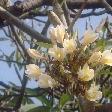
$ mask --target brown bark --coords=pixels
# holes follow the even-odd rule
[[[33,9],[43,6],[50,6],[52,5],[52,1],[54,0],[25,0],[22,2],[18,0],[18,1],[15,2],[14,5],[7,8],[8,11],[15,16],[18,17],[25,13],[25,12],[29,12]],[[101,2],[101,0],[88,0],[86,4],[85,9],[89,9],[90,7],[90,9],[99,8],[104,8],[104,6]],[[69,9],[76,9],[81,7],[81,5],[86,1],[84,0],[67,0],[67,5]],[[3,20],[2,16],[0,16],[0,26],[3,27],[5,26],[3,22],[4,18]],[[111,7],[112,5],[112,0],[107,0],[107,2],[108,2]],[[1,6],[3,5],[1,4],[0,4]],[[28,16],[25,17],[28,18]]]
[[[15,4],[7,9],[7,10],[13,14],[13,15],[18,16],[19,16],[28,11],[30,11],[30,10],[38,7],[47,5],[48,6],[52,5],[52,1],[54,0],[25,0],[22,2],[18,1],[14,3]],[[88,0],[86,5],[85,9],[89,9],[90,7],[90,9],[97,8],[104,8],[104,7],[100,1],[101,0]],[[83,4],[85,0],[67,0],[67,3],[68,7],[73,9],[80,8],[82,4]],[[107,0],[107,1],[112,7],[112,0]]]
[[[112,103],[107,103],[109,104],[103,104],[103,105],[96,108],[95,112],[112,112]]]

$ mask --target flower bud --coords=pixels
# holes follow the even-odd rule
[[[65,34],[65,29],[63,25],[57,25],[57,27],[55,28],[53,27],[51,28],[49,33],[50,35],[51,40],[55,41],[55,40],[59,43],[63,44],[63,42]]]
[[[96,34],[97,33],[95,33],[91,30],[90,29],[86,31],[84,35],[84,37],[82,41],[82,45],[86,46],[87,45],[93,42],[97,39]]]
[[[27,49],[27,51],[30,57],[35,58],[33,59],[38,59],[43,58],[41,54],[37,51],[34,49],[29,49],[31,48]]]
[[[54,26],[61,25],[62,23],[58,16],[52,11],[49,11],[48,13],[48,17],[50,21]]]

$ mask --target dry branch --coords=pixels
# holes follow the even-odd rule
[[[17,27],[21,30],[28,34],[29,35],[33,38],[39,41],[44,42],[50,43],[50,40],[39,33],[23,22],[19,20],[21,19],[19,19],[11,14],[11,13],[4,9],[5,8],[0,7],[0,15],[5,19],[11,24],[15,25]]]
[[[52,1],[54,0],[25,0],[22,2],[18,0],[18,1],[15,2],[13,6],[8,7],[7,9],[9,12],[17,17],[18,17],[29,11],[29,12],[33,9],[43,6],[50,6],[52,5]],[[104,6],[101,2],[100,0],[88,0],[87,4],[86,5],[85,9],[89,9],[100,8],[104,8]],[[72,9],[76,9],[81,7],[81,5],[86,1],[84,0],[67,0],[67,4],[68,8]],[[107,2],[111,7],[112,5],[112,0],[107,0]],[[3,22],[3,18],[2,20],[0,16],[0,24],[4,23]],[[1,6],[3,5],[1,4],[0,4]]]

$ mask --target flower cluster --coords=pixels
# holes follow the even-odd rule
[[[77,46],[75,39],[71,38],[70,38],[65,29],[63,25],[57,25],[57,27],[55,28],[51,28],[50,33],[50,37],[52,41],[53,45],[53,46],[54,47],[49,49],[49,54],[57,60],[61,61],[65,58],[66,54],[70,54],[74,52]],[[59,45],[62,46],[61,48],[57,46],[57,43],[61,44]]]
[[[51,87],[51,88],[55,86],[56,82],[55,84],[54,78],[53,80],[52,77],[44,73],[43,74],[41,69],[40,71],[40,69],[37,65],[33,64],[28,64],[30,65],[26,65],[26,69],[25,72],[28,76],[28,77],[38,81],[38,86],[41,88],[46,88]],[[29,56],[33,57],[34,58],[39,58],[40,60],[40,58],[44,59],[45,58],[41,56],[43,55],[41,55],[37,52],[35,51],[37,50],[32,49],[28,49]]]
[[[30,64],[26,66],[26,74],[28,74],[28,77],[32,78],[38,81],[38,85],[42,88],[46,88],[50,87],[62,92],[62,93],[66,91],[67,92],[72,95],[77,95],[75,96],[81,95],[91,101],[96,101],[101,99],[102,97],[102,93],[100,90],[100,86],[95,84],[96,83],[94,79],[97,77],[96,72],[97,67],[105,64],[106,65],[112,66],[112,55],[111,50],[97,51],[95,51],[96,47],[95,41],[97,41],[97,35],[94,31],[90,30],[90,29],[85,32],[84,37],[81,42],[77,45],[77,39],[74,37],[68,34],[64,26],[62,25],[57,25],[56,27],[52,27],[49,33],[53,46],[52,48],[49,48],[48,53],[49,56],[47,61],[48,63],[47,69],[47,73],[42,73],[42,72],[38,66],[34,64]],[[29,56],[30,56],[37,59],[44,59],[42,55],[35,50],[33,49],[29,49],[28,52]],[[90,49],[91,47],[92,45],[92,49]]]

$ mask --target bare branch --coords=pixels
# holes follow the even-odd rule
[[[79,10],[75,17],[69,26],[67,30],[68,32],[72,31],[72,29],[77,19],[80,17],[83,10],[86,5],[86,0],[85,3],[81,6],[81,10],[80,8]]]
[[[18,61],[12,60],[8,60],[0,59],[0,61],[6,62],[13,63],[24,66],[26,65],[26,63],[16,62]]]
[[[47,31],[50,25],[50,21],[48,19],[47,21],[41,33],[41,34],[46,35],[47,33]]]
[[[13,25],[10,25],[10,26],[12,33],[14,36],[17,42],[21,48],[24,54],[24,56],[29,58],[29,56],[26,49],[22,43],[21,42],[19,38],[19,35],[17,34],[15,29]]]
[[[70,16],[70,11],[67,5],[66,0],[63,4],[62,9],[63,7],[65,18],[66,18],[67,26],[69,26],[71,21]]]
[[[33,29],[23,22],[18,19],[18,18],[14,16],[9,12],[3,8],[1,6],[0,9],[0,13],[2,17],[6,19],[9,23],[14,25],[29,35],[33,38],[39,41],[43,42],[50,43],[50,40],[39,33]]]
[[[23,2],[18,0],[18,1],[15,2],[13,6],[11,6],[8,8],[7,9],[9,12],[17,17],[18,17],[22,15],[27,12],[30,13],[30,10],[32,10],[39,7],[47,5],[45,6],[52,6],[52,4],[53,0],[24,0]],[[85,9],[89,9],[90,7],[90,9],[99,8],[104,8],[104,6],[102,4],[100,0],[88,0],[87,4],[85,8]],[[80,8],[82,4],[83,4],[85,0],[67,0],[67,5],[69,9],[75,9]],[[3,22],[4,20],[2,19],[2,15],[0,18],[0,26],[1,24],[3,28],[4,26],[4,22]],[[111,7],[112,5],[112,0],[107,0],[108,3]],[[30,18],[28,17],[32,15],[29,14],[25,17],[28,18]]]
[[[104,6],[108,11],[112,12],[112,9],[111,4],[110,6],[106,0],[101,0],[103,5],[104,5]]]

